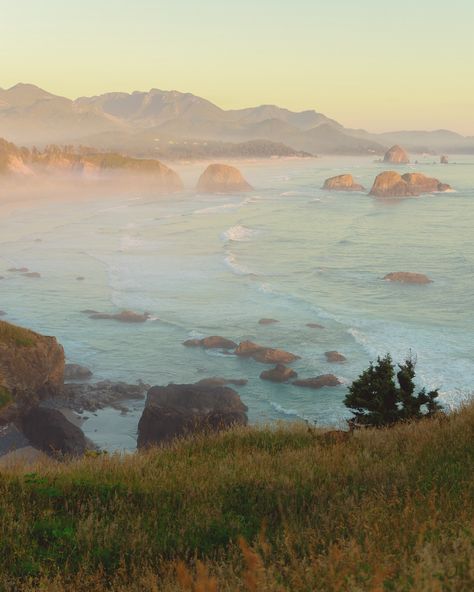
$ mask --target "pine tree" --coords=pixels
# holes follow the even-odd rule
[[[398,386],[395,381],[395,367],[391,357],[388,353],[384,358],[378,358],[376,363],[371,362],[370,366],[353,382],[345,399],[344,404],[353,411],[355,423],[364,425],[379,426],[391,425],[399,421],[419,419],[433,414],[440,411],[441,407],[437,401],[438,390],[427,392],[424,388],[415,396],[415,385],[414,381],[416,361],[411,355],[406,359],[405,363],[399,365],[399,370],[396,375]]]

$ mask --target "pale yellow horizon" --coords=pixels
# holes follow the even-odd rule
[[[295,0],[291,3],[275,0],[229,2],[178,0],[172,6],[162,0],[139,0],[122,2],[83,0],[80,5],[66,4],[57,0],[24,0],[2,8],[0,57],[2,64],[0,86],[6,88],[20,82],[35,84],[50,92],[71,98],[114,92],[146,91],[152,88],[190,92],[229,110],[271,103],[296,111],[313,109],[351,128],[363,128],[370,132],[447,129],[466,135],[474,135],[474,43],[471,32],[474,15],[474,4],[469,0],[452,0],[449,5],[435,6],[429,0],[420,0],[415,5],[408,0],[400,0],[390,10],[378,0],[362,0],[357,4],[348,0],[336,0],[328,5]]]

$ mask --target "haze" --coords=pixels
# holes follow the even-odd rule
[[[474,134],[474,79],[467,75],[474,67],[474,51],[471,29],[474,18],[474,4],[469,0],[453,0],[450,4],[404,0],[388,5],[378,0],[339,0],[329,3],[296,0],[290,3],[272,0],[225,2],[216,0],[165,2],[161,0],[140,0],[121,2],[84,0],[78,4],[49,0],[24,0],[2,6],[2,18],[0,22],[2,77],[0,85],[5,88],[20,81],[34,83],[55,93],[72,98],[114,90],[129,91],[154,87],[194,92],[226,108],[237,108],[264,103],[275,103],[295,110],[316,109],[350,127],[362,127],[374,132],[398,129],[429,129],[448,128],[464,134]]]

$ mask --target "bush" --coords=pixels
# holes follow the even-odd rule
[[[423,417],[430,416],[441,410],[441,407],[436,400],[438,396],[438,390],[427,392],[424,388],[415,395],[415,385],[414,381],[416,361],[412,356],[408,357],[404,363],[398,365],[399,370],[396,375],[398,386],[395,381],[395,375],[396,369],[391,357],[388,353],[384,358],[378,358],[376,363],[371,362],[370,366],[352,384],[344,401],[345,405],[353,411],[355,423],[374,426],[388,426],[400,421],[416,420]]]

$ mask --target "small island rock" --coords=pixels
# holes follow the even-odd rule
[[[386,171],[377,175],[372,188],[370,194],[377,197],[409,197],[418,196],[425,193],[440,192],[447,191],[451,189],[449,185],[442,183],[437,179],[428,177],[420,173],[409,173],[402,175],[394,171]]]
[[[236,168],[232,166],[221,164],[210,164],[201,176],[198,182],[197,191],[204,193],[231,193],[252,191],[253,189],[249,183],[244,178],[240,171]]]
[[[388,281],[412,284],[428,284],[433,282],[429,277],[425,275],[420,273],[406,272],[392,272],[383,277],[383,279]]]
[[[337,386],[341,384],[340,380],[334,375],[330,374],[325,374],[316,377],[305,379],[296,380],[292,383],[293,385],[303,387],[315,389],[320,389],[324,387],[333,387]]]
[[[323,188],[324,190],[337,191],[365,191],[365,188],[361,185],[355,182],[351,174],[343,174],[326,179]]]
[[[296,378],[297,374],[293,369],[289,368],[282,364],[278,364],[272,369],[263,371],[260,375],[261,379],[279,383],[286,382],[292,378]]]
[[[325,356],[328,362],[333,363],[341,363],[346,361],[347,360],[345,356],[340,353],[336,351],[327,351],[326,353],[325,351]]]
[[[383,161],[387,163],[402,164],[409,164],[409,157],[406,151],[402,147],[398,145],[394,145],[385,153]]]

